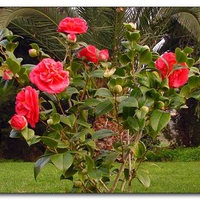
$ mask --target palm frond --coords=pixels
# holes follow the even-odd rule
[[[199,42],[200,40],[200,24],[196,17],[190,13],[186,12],[182,12],[175,15],[175,18],[176,16],[178,22],[186,28],[196,37]]]
[[[65,51],[63,47],[54,37],[59,35],[56,31],[59,23],[62,19],[68,16],[78,16],[74,9],[69,8],[58,8],[52,7],[48,8],[36,7],[32,7],[30,8],[3,8],[0,12],[1,15],[0,22],[1,25],[0,28],[7,27],[13,31],[13,32],[22,36],[29,40],[31,42],[35,42],[47,53],[58,59],[63,59]]]
[[[181,7],[175,8],[171,7],[173,8],[162,8],[159,13],[159,18],[165,21],[173,18],[174,19],[176,20],[184,27],[199,41],[200,41],[200,8],[196,8],[188,7],[190,8],[185,7]]]

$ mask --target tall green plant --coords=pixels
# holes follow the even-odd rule
[[[177,48],[175,52],[160,58],[158,54],[153,53],[148,46],[140,44],[140,31],[135,28],[135,23],[124,23],[125,35],[122,43],[123,49],[117,51],[118,67],[113,59],[109,61],[106,50],[99,50],[93,46],[92,47],[78,40],[71,32],[79,30],[79,26],[74,30],[69,26],[69,32],[57,34],[57,40],[63,42],[66,53],[62,62],[55,63],[51,57],[42,51],[36,43],[32,43],[31,56],[36,56],[40,61],[37,66],[22,64],[22,59],[15,57],[14,50],[18,47],[14,40],[15,36],[5,28],[1,33],[1,74],[3,83],[15,81],[23,85],[30,85],[29,79],[37,86],[37,90],[30,86],[25,87],[17,94],[16,107],[17,116],[13,116],[10,122],[13,129],[10,134],[10,138],[23,138],[29,146],[39,142],[45,147],[46,151],[36,162],[34,168],[35,179],[46,164],[51,163],[61,171],[61,179],[66,179],[70,186],[67,192],[78,193],[100,193],[131,192],[132,182],[135,178],[147,188],[151,185],[147,169],[141,167],[146,158],[147,149],[141,138],[148,135],[155,139],[171,119],[171,109],[178,109],[185,105],[185,100],[192,97],[199,100],[200,71],[194,64],[195,60],[189,57],[193,50],[187,46],[183,49]],[[114,129],[105,126],[96,130],[91,122],[90,118],[95,118],[106,115],[106,121],[112,123],[118,128]],[[101,149],[98,145],[98,140],[114,138],[114,146],[108,150]],[[38,134],[35,128],[39,119],[46,129],[43,133]],[[172,62],[168,63],[168,56],[172,56]],[[9,72],[12,76],[5,76]],[[87,30],[85,26],[83,32]],[[27,126],[26,118],[29,124]]]

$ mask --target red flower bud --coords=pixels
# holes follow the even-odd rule
[[[103,49],[105,50],[100,50],[99,53],[99,61],[107,61],[109,57],[109,53],[107,49]]]
[[[3,79],[6,80],[11,80],[13,76],[13,74],[11,70],[5,70],[3,73]]]
[[[24,129],[26,127],[27,127],[28,124],[26,118],[23,116],[16,114],[10,119],[10,120],[9,122],[12,128],[18,131],[20,131]]]
[[[67,35],[67,38],[68,42],[73,43],[75,43],[77,39],[75,34],[71,33]]]
[[[29,52],[28,50],[30,57],[37,57],[38,55],[38,51],[35,49],[29,49]]]

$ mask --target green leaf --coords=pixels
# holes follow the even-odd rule
[[[117,152],[111,152],[105,157],[104,162],[104,163],[109,169],[111,166],[115,161],[119,155],[121,153]]]
[[[184,52],[182,52],[180,48],[176,48],[175,52],[176,60],[178,63],[185,62],[187,61],[187,57]]]
[[[71,87],[69,86],[66,91],[66,93],[68,96],[72,96],[74,94],[78,94],[79,92],[75,87]]]
[[[91,77],[96,78],[103,78],[104,76],[104,70],[100,69],[96,69],[98,70],[92,71],[91,76]]]
[[[10,33],[9,29],[5,28],[2,28],[0,31],[0,41],[7,36],[11,34]]]
[[[95,169],[91,171],[88,171],[88,175],[92,178],[97,180],[101,178],[102,177],[102,173],[104,173],[99,169]]]
[[[107,113],[111,111],[114,107],[113,103],[108,99],[105,100],[99,103],[96,107],[94,111],[97,116],[99,116]]]
[[[53,124],[58,124],[60,121],[60,117],[61,119],[60,114],[56,113],[54,113],[52,117],[53,121]]]
[[[193,58],[188,58],[186,62],[189,68],[191,68],[193,65],[195,61]]]
[[[189,78],[188,83],[189,87],[192,89],[198,87],[200,84],[200,77],[198,76],[193,76]]]
[[[124,65],[125,65],[129,63],[130,61],[131,63],[131,59],[125,54],[120,56],[119,55],[119,60],[123,66]]]
[[[133,49],[129,50],[127,53],[127,55],[131,60],[135,60],[134,59],[136,53],[135,50],[131,50]]]
[[[77,174],[77,169],[74,168],[73,163],[64,173],[62,177],[61,175],[61,179],[70,179],[70,177],[72,177],[76,172]]]
[[[93,130],[86,128],[83,129],[79,132],[75,133],[70,139],[70,142],[72,142],[80,140],[80,142],[82,138],[86,136],[84,135],[87,135],[89,132],[91,135],[92,131]]]
[[[34,135],[32,138],[27,141],[28,145],[30,146],[37,143],[41,140],[41,136]]]
[[[13,43],[9,42],[6,46],[6,51],[13,52],[14,52],[15,48],[16,49],[19,44],[19,42]]]
[[[60,121],[65,124],[69,126],[71,128],[73,128],[74,124],[76,120],[76,118],[74,114],[72,114],[68,116],[63,115],[62,117],[61,115]]]
[[[194,50],[191,48],[186,46],[183,50],[184,53],[187,54],[191,54]]]
[[[85,84],[86,84],[85,81],[78,77],[76,77],[75,79],[74,77],[72,84],[76,87],[84,88]]]
[[[91,124],[84,121],[80,119],[78,119],[77,121],[77,125],[78,124],[84,127],[89,128],[91,127]]]
[[[147,49],[143,51],[140,55],[140,64],[148,64],[152,59],[152,53]]]
[[[34,133],[35,135],[34,130],[27,128],[26,128],[22,130],[21,133],[25,140],[27,141],[31,139],[34,135]]]
[[[91,157],[86,155],[85,157],[87,166],[88,173],[92,172],[94,167],[94,161]]]
[[[57,113],[57,111],[56,107],[52,101],[47,101],[51,104],[52,108],[52,115],[55,113]],[[51,97],[54,98],[54,97],[55,96]]]
[[[180,93],[181,96],[183,97],[187,96],[190,92],[190,87],[187,85],[186,85],[182,87]]]
[[[48,163],[49,163],[51,158],[53,154],[46,154],[48,155],[44,155],[39,158],[35,163],[34,166],[34,175],[35,181],[37,177],[43,167]]]
[[[145,145],[141,140],[138,144],[134,144],[134,142],[131,146],[130,144],[129,147],[133,152],[135,157],[139,159],[140,157],[141,159],[146,151],[146,146]]]
[[[153,111],[151,116],[150,119],[150,124],[153,129],[157,134],[159,132],[169,123],[170,119],[170,113],[166,112],[162,110],[157,110],[159,109]]]
[[[135,132],[139,132],[140,131],[139,122],[139,121],[136,117],[128,116],[127,120],[130,130],[134,133]]]
[[[109,89],[105,88],[99,88],[96,92],[94,96],[94,97],[99,96],[108,98],[109,97],[113,97],[113,96]]]
[[[150,185],[151,182],[149,177],[148,174],[144,173],[143,174],[139,174],[138,173],[137,178],[144,186],[145,187],[147,188],[151,186]]]
[[[126,107],[138,107],[138,102],[136,98],[132,97],[129,97],[125,99],[119,104],[119,108]]]
[[[19,63],[14,60],[10,58],[7,58],[6,61],[7,64],[13,73],[14,74],[18,73],[20,71],[20,67]]]
[[[188,96],[191,98],[195,98],[196,100],[200,100],[200,90],[196,90],[198,91],[195,91]]]
[[[20,138],[21,137],[21,133],[20,132],[13,129],[12,129],[10,133],[10,136],[8,137],[13,138]]]
[[[102,138],[114,135],[116,135],[116,133],[108,129],[102,129],[97,131],[92,135],[92,139],[102,139]]]
[[[51,158],[52,163],[60,170],[62,171],[66,171],[72,164],[74,160],[74,158],[69,152],[65,152],[65,153],[53,155]]]
[[[56,139],[46,136],[41,136],[41,141],[46,145],[51,148],[55,148],[53,149],[57,148],[58,142]]]
[[[134,32],[128,31],[126,32],[126,36],[129,41],[132,42],[136,42],[140,39],[140,35],[139,32],[141,31],[135,30]]]
[[[34,43],[31,43],[30,45],[33,49],[40,50],[40,46],[39,48],[38,44]]]

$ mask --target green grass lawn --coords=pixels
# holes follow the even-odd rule
[[[60,176],[60,172],[57,170],[50,164],[43,168],[37,179],[37,183],[34,179],[33,171],[33,167],[34,163],[16,162],[8,162],[0,162],[0,193],[61,193],[65,193],[65,189],[67,186],[66,180],[59,180]],[[146,190],[136,179],[134,182],[133,189],[133,193],[185,193],[200,193],[200,162],[157,162],[158,167],[154,166],[150,166],[148,167],[151,180],[151,186]],[[145,165],[149,165],[148,163]]]

